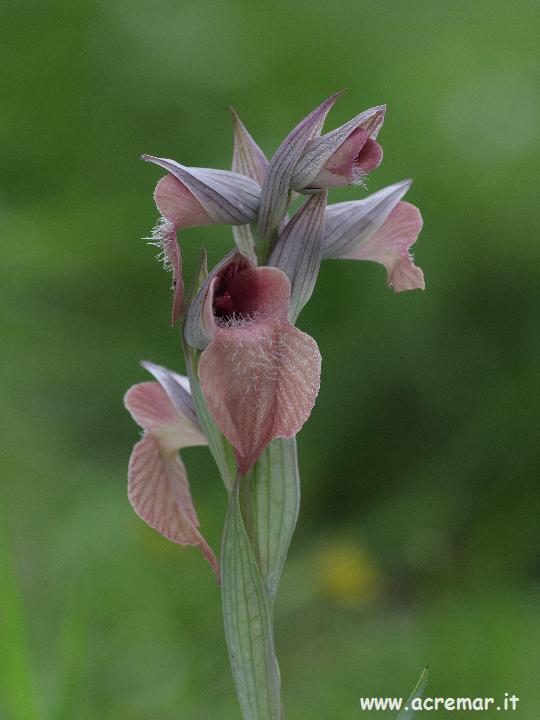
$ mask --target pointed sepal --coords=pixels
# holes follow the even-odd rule
[[[251,222],[255,219],[260,201],[260,185],[245,175],[230,171],[207,168],[186,167],[173,160],[144,155],[143,159],[159,166],[168,171],[193,196],[188,203],[184,189],[178,197],[178,204],[175,208],[173,186],[167,188],[168,217],[175,213],[175,223],[177,228],[190,226],[196,224],[193,218],[203,217],[198,208],[196,213],[193,199],[198,202],[209,218],[209,222],[239,225]],[[157,189],[158,197],[162,197]]]
[[[406,180],[383,189],[360,201],[346,202],[328,206],[326,216],[324,258],[358,259],[374,261],[383,265],[387,271],[387,281],[397,292],[415,289],[424,289],[425,285],[422,270],[415,265],[409,250],[416,240],[422,228],[422,218],[418,208],[401,200],[411,185],[411,180]]]
[[[279,236],[276,244],[269,260],[269,265],[277,267],[285,273],[291,282],[291,299],[289,309],[289,320],[294,323],[303,308],[310,298],[314,289],[323,255],[324,243],[325,212],[327,197],[326,192],[321,192],[311,197],[294,215]]]
[[[271,160],[263,187],[258,220],[258,231],[260,236],[267,239],[271,239],[285,216],[291,187],[291,180],[297,164],[309,141],[320,134],[325,119],[330,109],[342,93],[338,92],[329,98],[316,108],[294,128],[277,150]]]

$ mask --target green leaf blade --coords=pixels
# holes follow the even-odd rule
[[[298,518],[300,503],[300,482],[297,458],[296,439],[277,438],[265,449],[250,474],[249,483],[244,488],[242,501],[251,504],[246,516],[252,520],[248,528],[256,553],[259,567],[269,599],[274,600],[276,595],[282,571]]]
[[[405,707],[396,718],[396,720],[411,720],[415,714],[416,710],[411,707],[414,700],[422,696],[428,681],[429,673],[429,667],[426,667],[423,671],[414,689],[406,702]]]

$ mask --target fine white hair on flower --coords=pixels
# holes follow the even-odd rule
[[[171,245],[176,242],[176,230],[174,224],[165,218],[160,216],[152,230],[151,235],[145,238],[151,246],[158,248],[158,252],[156,258],[163,266],[166,271],[172,272],[173,276],[173,290],[175,281],[173,265],[171,261]]]
[[[353,163],[351,170],[351,182],[353,186],[365,188],[367,187],[366,179],[367,181],[367,174],[362,170],[358,164]]]
[[[248,327],[258,322],[261,317],[260,311],[241,312],[234,310],[230,314],[220,317],[215,316],[215,323],[221,328],[226,329],[243,328]]]

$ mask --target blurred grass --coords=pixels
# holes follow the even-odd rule
[[[12,561],[12,554],[4,519],[0,512],[0,636],[2,641],[0,645],[0,710],[4,713],[10,713],[14,720],[34,720],[38,718],[37,708],[34,691],[35,690],[27,644],[24,606]]]
[[[421,207],[426,222],[415,251],[429,285],[425,293],[394,294],[385,287],[383,269],[367,264],[327,262],[300,325],[318,340],[324,358],[322,390],[314,414],[299,438],[304,497],[301,518],[277,605],[278,646],[289,718],[359,717],[358,696],[407,694],[424,665],[431,664],[430,695],[516,694],[522,698],[515,717],[536,720],[540,704],[538,414],[538,306],[539,262],[537,192],[539,99],[536,91],[538,4],[528,0],[432,3],[427,0],[249,3],[244,0],[185,2],[51,2],[2,6],[2,92],[0,216],[3,234],[0,286],[3,334],[2,371],[3,509],[8,538],[2,546],[1,686],[0,711],[7,719],[164,720],[238,717],[221,628],[219,592],[196,551],[171,547],[140,524],[125,499],[126,462],[138,432],[120,404],[125,388],[145,376],[136,363],[146,357],[181,370],[177,331],[169,329],[169,282],[143,240],[157,218],[151,195],[158,173],[137,159],[142,151],[173,157],[189,165],[229,167],[232,142],[227,107],[231,103],[269,155],[296,121],[338,87],[349,88],[329,118],[329,129],[369,105],[387,101],[389,110],[382,133],[385,162],[369,179],[369,192],[408,176],[415,180],[409,199]],[[226,498],[205,450],[193,449],[185,455],[204,532],[218,548]],[[193,271],[203,243],[215,263],[232,243],[227,227],[189,230],[181,237],[187,274]],[[357,590],[323,571],[332,553]],[[378,592],[359,591],[366,566],[370,567]],[[358,188],[335,191],[332,201],[359,197]]]

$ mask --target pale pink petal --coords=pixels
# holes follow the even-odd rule
[[[137,424],[147,431],[158,430],[169,424],[174,424],[177,420],[176,412],[165,392],[157,382],[149,381],[132,386],[127,392],[124,399],[124,404]]]
[[[201,291],[197,301],[197,313],[205,326],[206,342],[198,366],[200,384],[208,406],[220,429],[236,449],[238,469],[244,475],[268,443],[275,437],[291,437],[297,433],[310,414],[319,388],[321,358],[315,341],[291,325],[288,319],[291,286],[286,274],[276,267],[256,267],[237,251],[211,272],[212,279]]]
[[[388,273],[387,283],[392,286],[397,292],[408,290],[425,288],[424,278],[422,270],[415,265],[409,249],[416,240],[422,228],[422,218],[418,208],[406,202],[400,201],[377,232],[368,240],[364,243],[360,243],[347,253],[341,256],[345,258],[371,260],[384,265]]]
[[[157,184],[154,194],[154,200],[162,216],[174,225],[176,229],[208,225],[214,222],[202,205],[185,185],[172,175],[169,174],[161,179]]]
[[[199,428],[172,403],[164,389],[156,382],[146,382],[133,386],[125,395],[125,405],[135,420],[145,431],[144,438],[135,445],[130,459],[128,477],[128,496],[137,514],[150,526],[172,541],[180,544],[198,546],[213,568],[219,581],[219,568],[214,554],[198,530],[198,521],[189,490],[188,482],[184,466],[177,451],[188,446],[207,444],[207,440]]]
[[[209,407],[219,427],[235,448],[240,472],[245,475],[266,445],[275,437],[293,437],[309,417],[319,390],[321,357],[317,345],[313,339],[284,320],[275,319],[241,324],[237,327],[217,328],[212,342],[202,354],[199,365],[199,373],[202,389]]]
[[[129,463],[128,497],[135,511],[148,525],[173,542],[183,545],[191,545],[199,547],[213,569],[219,582],[219,567],[217,559],[209,546],[198,530],[198,521],[191,498],[185,468],[177,452],[165,452],[158,439],[152,434],[148,434],[135,445]]]

